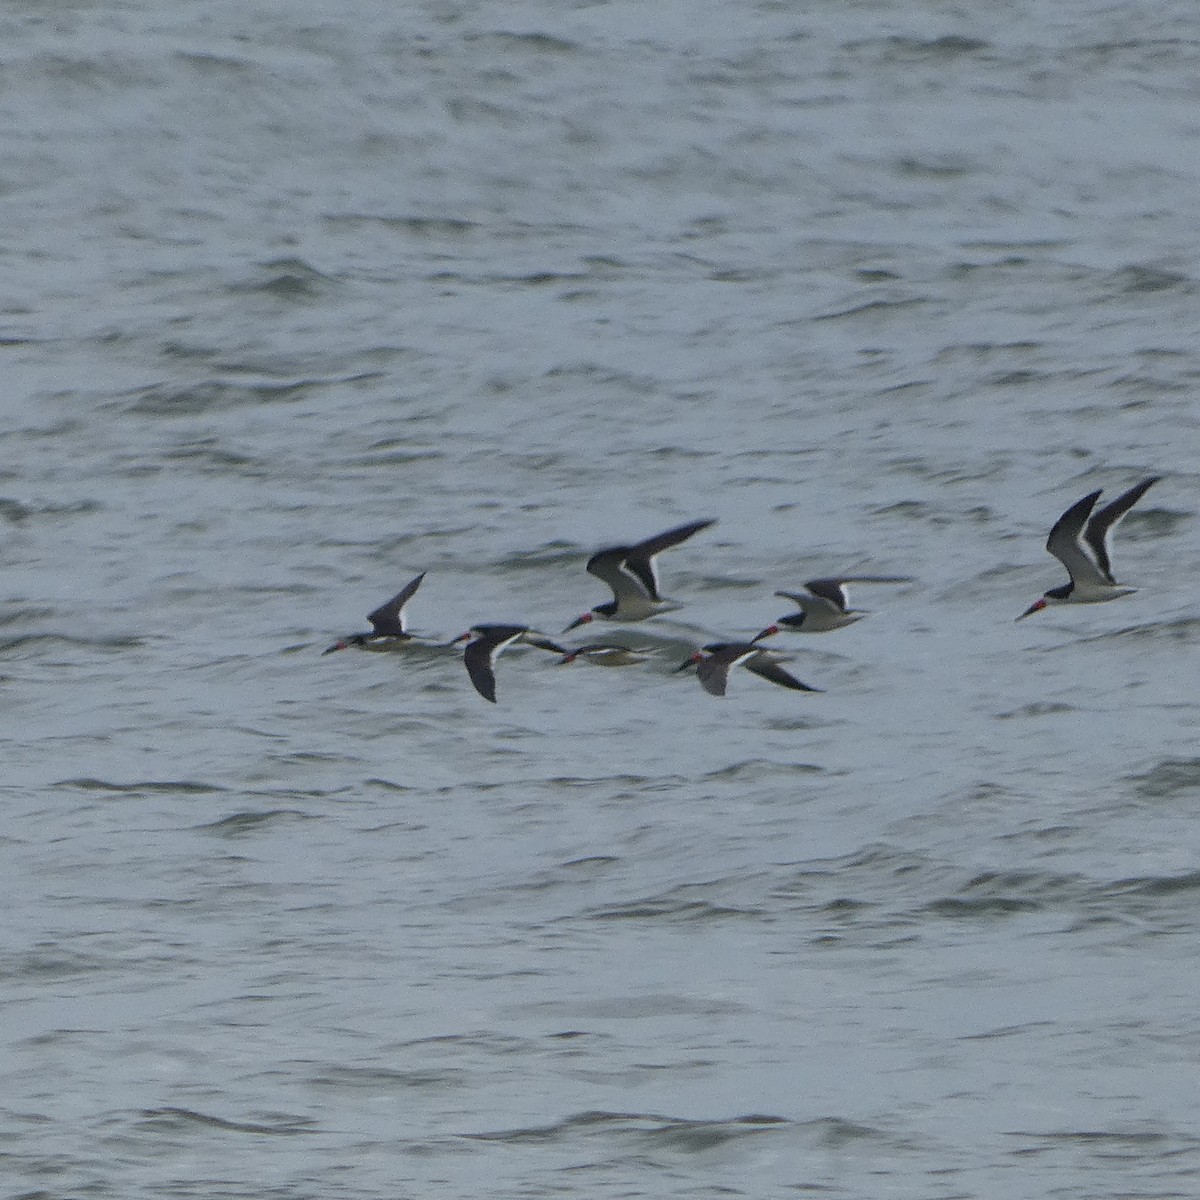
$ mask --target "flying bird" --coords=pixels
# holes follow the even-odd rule
[[[541,634],[521,625],[483,624],[474,626],[448,644],[453,645],[466,641],[464,661],[470,680],[480,695],[489,701],[496,703],[496,680],[494,670],[496,657],[506,648],[517,643],[524,643],[565,656],[569,651]]]
[[[699,531],[715,524],[715,519],[706,519],[685,524],[633,545],[605,548],[593,555],[585,566],[589,573],[605,582],[613,591],[613,601],[599,604],[573,621],[564,632],[599,618],[621,622],[637,622],[661,613],[676,610],[679,605],[662,597],[655,559],[660,553],[683,542]]]
[[[1103,489],[1093,491],[1066,510],[1051,529],[1046,545],[1047,550],[1063,564],[1070,578],[1068,583],[1048,590],[1015,620],[1020,620],[1051,605],[1102,602],[1133,593],[1137,589],[1117,584],[1111,570],[1110,551],[1113,528],[1160,477],[1156,476],[1144,480],[1095,513],[1091,513]]]
[[[407,604],[420,586],[425,576],[423,571],[391,598],[368,615],[367,620],[372,624],[372,631],[344,636],[321,653],[326,654],[353,647],[371,651],[389,651],[398,649],[413,640],[413,636],[407,632],[404,611]]]
[[[594,642],[571,648],[560,661],[560,665],[566,665],[580,658],[595,665],[605,667],[618,667],[637,664],[647,661],[650,656],[643,652],[615,643]]]
[[[730,672],[736,665],[744,665],[748,670],[773,683],[790,689],[811,692],[821,691],[800,681],[780,666],[771,652],[763,649],[752,642],[713,643],[696,652],[681,664],[678,670],[682,671],[695,664],[700,682],[707,692],[716,696],[725,696]]]
[[[868,612],[850,608],[846,588],[847,584],[896,584],[912,582],[911,577],[887,576],[844,576],[810,580],[804,584],[805,593],[778,591],[774,595],[793,601],[800,611],[783,616],[755,636],[754,642],[786,630],[813,633],[825,632],[840,628],[862,619]]]

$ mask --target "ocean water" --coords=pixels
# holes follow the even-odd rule
[[[1196,936],[1200,931],[1197,452],[1200,12],[1179,0],[1155,4],[714,3],[100,3],[11,4],[0,17],[0,353],[5,452],[0,462],[0,899],[0,1179],[6,1199],[801,1196],[908,1200],[1192,1197],[1200,1187]],[[582,568],[591,552],[705,516],[719,521],[660,560],[677,612],[625,632],[653,650],[647,665],[609,671],[527,650],[500,658],[496,706],[477,696],[448,640],[478,621],[521,621],[553,635],[607,594]],[[675,669],[695,643],[748,637],[789,609],[772,592],[837,572],[912,576],[853,593],[870,617],[837,633],[772,639],[816,695],[780,690],[739,669],[721,700]],[[1120,528],[1113,565],[1136,595],[1013,620],[1063,572],[1042,547],[1056,516],[1090,489],[1113,495],[1150,474],[1163,476]],[[421,570],[410,625],[433,644],[404,654],[320,653]]]

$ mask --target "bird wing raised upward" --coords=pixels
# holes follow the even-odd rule
[[[1162,477],[1150,477],[1127,491],[1114,501],[1095,513],[1087,523],[1084,539],[1094,555],[1097,563],[1109,583],[1115,583],[1110,562],[1111,535],[1114,527],[1151,486]]]
[[[655,559],[661,552],[683,542],[701,530],[715,524],[715,519],[704,519],[673,528],[626,549],[622,566],[623,570],[632,574],[645,589],[650,598],[657,601],[662,600]]]
[[[833,605],[840,611],[844,613],[847,609],[848,599],[842,580],[834,578],[821,578],[808,581],[804,585],[812,595]]]
[[[843,613],[847,612],[849,600],[845,587],[850,584],[899,584],[912,582],[912,577],[873,575],[844,576],[820,578],[807,581],[804,585],[810,593],[833,604]],[[788,598],[796,599],[788,594]],[[786,593],[776,593],[781,596]]]
[[[369,614],[367,618],[377,635],[401,637],[405,636],[404,608],[420,586],[425,576],[423,571],[389,600]]]
[[[586,564],[586,570],[609,586],[618,605],[638,602],[656,598],[647,589],[638,576],[625,569],[626,559],[631,547],[614,547],[597,552]]]
[[[1107,575],[1082,547],[1079,538],[1102,489],[1098,489],[1078,501],[1062,514],[1051,530],[1046,543],[1046,549],[1062,563],[1075,583],[1082,584],[1104,585],[1109,582]]]
[[[819,615],[834,618],[846,612],[844,602],[814,593],[796,593],[781,591],[776,591],[776,596],[790,600],[803,612],[813,617],[815,621]]]

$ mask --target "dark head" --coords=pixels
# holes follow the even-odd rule
[[[563,633],[569,632],[574,629],[592,622],[595,618],[595,614],[592,610],[584,613],[577,618],[563,630]]]

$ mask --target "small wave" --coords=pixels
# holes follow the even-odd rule
[[[374,788],[395,794],[407,794],[417,790],[413,787],[380,777],[372,777],[363,781],[363,788]]]
[[[138,637],[117,635],[108,637],[82,637],[50,632],[23,635],[0,640],[0,653],[25,647],[46,643],[65,643],[69,645],[106,649],[124,650],[141,646],[144,642]]]
[[[892,300],[878,299],[868,301],[843,309],[816,315],[810,319],[815,322],[841,320],[852,318],[891,316],[899,312],[924,305],[929,302],[923,298],[908,298],[910,299]]]
[[[787,733],[806,732],[822,727],[824,722],[812,718],[794,717],[767,718],[763,723],[765,728],[777,732]],[[826,769],[814,763],[788,763],[785,769],[790,773],[813,774],[824,774]]]
[[[333,280],[299,257],[283,257],[260,264],[260,274],[257,278],[229,287],[231,292],[255,292],[267,294],[276,298],[295,301],[317,297]]]
[[[428,1090],[462,1085],[466,1078],[465,1072],[455,1070],[434,1070],[424,1069],[402,1070],[374,1067],[333,1066],[312,1078],[309,1083],[313,1086],[348,1091],[373,1092],[389,1092],[403,1090]]]
[[[952,918],[978,918],[999,917],[1039,910],[1049,903],[1084,900],[1091,890],[1085,880],[1077,876],[1011,871],[988,871],[975,875],[952,894],[936,898],[924,907],[925,913]]]
[[[162,457],[167,460],[193,463],[202,471],[224,476],[230,472],[246,474],[256,477],[264,477],[269,473],[270,464],[267,459],[230,450],[220,446],[216,438],[204,438],[194,440],[165,452]]]
[[[1065,1142],[1084,1144],[1106,1144],[1116,1148],[1138,1148],[1175,1140],[1174,1135],[1160,1131],[1146,1130],[1062,1130],[1038,1132],[1037,1131],[1006,1131],[1006,1136],[1027,1138],[1046,1143]],[[1189,1138],[1192,1143],[1196,1140]]]
[[[386,215],[366,213],[344,213],[324,216],[324,223],[333,226],[347,226],[353,228],[363,225],[371,225],[406,234],[418,238],[441,239],[452,237],[462,237],[476,232],[479,228],[478,223],[467,219],[444,216],[414,215]]]
[[[992,916],[1004,916],[1022,912],[1035,911],[1041,907],[1037,902],[1024,898],[1000,895],[981,897],[952,896],[936,900],[927,906],[926,912],[950,918],[976,918]]]
[[[995,714],[996,720],[1005,720],[1017,718],[1028,718],[1048,716],[1076,711],[1075,706],[1059,702],[1032,702],[1014,709]]]
[[[579,52],[581,48],[578,43],[541,32],[516,32],[499,30],[483,35],[485,39],[503,45],[527,48],[540,52],[567,54]]]
[[[93,975],[111,970],[113,962],[96,956],[63,950],[50,943],[34,951],[17,955],[0,955],[0,979],[7,981],[26,979],[36,980],[40,982]]]
[[[689,901],[665,898],[649,898],[643,900],[588,910],[582,915],[588,919],[597,920],[660,920],[665,918],[676,921],[693,922],[734,919],[748,917],[756,918],[762,915],[762,910],[743,909],[719,905],[700,900]]]
[[[904,62],[949,60],[976,55],[989,48],[989,42],[963,35],[947,34],[932,38],[924,38],[900,35],[895,35],[876,41],[848,43],[848,48],[860,50],[870,45],[881,45],[885,59]]]
[[[918,158],[910,155],[898,157],[893,165],[899,174],[912,178],[953,179],[968,175],[976,169],[975,163],[967,157],[956,154],[935,155],[924,158]]]
[[[292,1135],[309,1132],[315,1127],[315,1123],[307,1118],[284,1115],[270,1121],[255,1122],[237,1121],[178,1107],[164,1107],[142,1111],[141,1127],[150,1130],[180,1130],[191,1124],[233,1132],[280,1135]]]
[[[303,820],[312,819],[310,815],[294,809],[274,809],[261,811],[246,811],[235,813],[215,821],[196,826],[197,831],[207,832],[228,837],[239,836],[255,832],[263,826],[276,823],[281,820]]]
[[[669,792],[687,784],[688,780],[676,775],[645,775],[629,773],[618,773],[610,775],[590,776],[556,776],[544,781],[545,785],[556,789],[593,791],[609,787],[618,787],[624,789],[626,795],[639,795],[645,792]]]
[[[405,448],[396,448],[367,453],[360,456],[346,459],[349,465],[369,468],[410,466],[417,463],[442,461],[446,457],[443,451],[433,447],[416,447],[411,445]]]
[[[925,501],[908,499],[896,502],[892,504],[876,508],[871,513],[875,516],[894,516],[909,519],[928,521],[934,519],[935,511],[931,505]]]
[[[814,764],[785,762],[762,759],[747,759],[705,773],[701,778],[707,781],[736,780],[749,778],[756,779],[766,775],[779,774],[790,776],[796,773],[805,774],[824,774],[824,769]],[[798,725],[791,721],[778,723],[780,727],[788,730],[796,728],[806,729],[812,727],[808,724]]]
[[[23,501],[8,497],[0,497],[0,518],[16,524],[38,517],[72,515],[99,511],[103,506],[97,501],[85,500],[62,504],[48,503],[40,504]]]
[[[313,390],[373,378],[371,373],[343,377],[307,377],[280,379],[263,377],[234,379],[210,378],[183,385],[155,384],[132,393],[134,400],[125,410],[131,414],[158,416],[188,416],[248,405],[272,404],[297,399]],[[205,452],[202,448],[196,453],[202,457]],[[187,450],[176,455],[187,457]],[[214,465],[223,466],[219,458]]]
[[[582,917],[592,920],[663,920],[687,922],[704,922],[718,920],[760,919],[765,911],[759,907],[725,904],[711,897],[711,893],[729,887],[731,880],[713,880],[703,883],[682,885],[665,892],[620,903],[599,906],[585,910]]]
[[[1134,784],[1137,792],[1145,797],[1164,798],[1200,789],[1200,758],[1163,760],[1146,773],[1127,777],[1128,781]]]
[[[1138,877],[1119,881],[1106,890],[1111,896],[1134,895],[1153,897],[1162,897],[1195,892],[1200,890],[1200,871],[1190,871],[1179,875]]]
[[[579,1137],[623,1135],[634,1137],[640,1142],[693,1153],[707,1150],[731,1140],[763,1133],[771,1129],[793,1124],[787,1118],[764,1114],[752,1114],[724,1119],[691,1120],[652,1113],[620,1112],[593,1110],[578,1113],[553,1124],[458,1135],[473,1140],[514,1144],[542,1144],[566,1141]]]
[[[43,620],[55,615],[56,610],[48,607],[16,607],[0,613],[0,627],[7,625],[17,624],[31,620]]]
[[[1180,641],[1191,640],[1192,625],[1200,626],[1200,621],[1193,622],[1190,618],[1179,621],[1163,622],[1152,622],[1106,630],[1100,633],[1082,635],[1056,645],[1045,647],[1043,653],[1060,653],[1080,646],[1126,639],[1145,639],[1158,638],[1165,635]]]
[[[200,795],[226,792],[226,788],[215,785],[192,781],[141,781],[126,783],[113,782],[92,777],[57,780],[52,786],[74,788],[78,790],[129,794],[181,794]]]
[[[1193,290],[1193,281],[1183,274],[1164,268],[1151,265],[1134,264],[1121,269],[1107,276],[1105,283],[1117,292],[1124,294],[1134,294],[1179,289],[1189,293]]]

